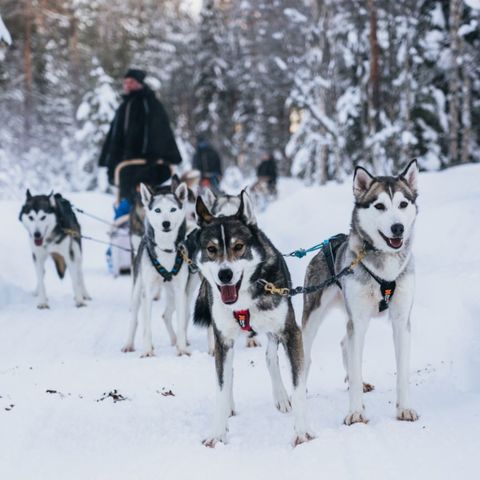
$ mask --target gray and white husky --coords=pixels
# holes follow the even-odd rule
[[[75,303],[77,307],[85,306],[85,300],[91,299],[85,287],[82,266],[81,231],[80,226],[69,202],[59,194],[39,195],[33,196],[27,189],[25,202],[20,212],[19,219],[28,231],[30,238],[32,253],[37,279],[37,286],[34,293],[38,298],[37,308],[42,309],[49,308],[44,281],[45,271],[45,262],[49,255],[53,258],[59,278],[63,278],[66,268],[70,271],[73,287]]]
[[[349,385],[349,411],[343,422],[348,425],[359,422],[367,422],[362,399],[364,391],[368,391],[373,387],[362,382],[362,360],[365,336],[370,318],[378,315],[382,311],[388,311],[392,323],[397,370],[397,391],[396,414],[398,420],[415,421],[419,416],[411,407],[409,397],[408,375],[410,351],[410,317],[414,294],[414,261],[412,253],[412,245],[417,209],[416,205],[418,168],[415,160],[398,176],[375,177],[362,167],[357,167],[354,174],[353,187],[355,202],[349,236],[340,244],[330,267],[324,250],[320,251],[311,261],[306,272],[305,287],[318,285],[332,276],[332,270],[338,273],[347,266],[363,251],[366,255],[353,270],[353,274],[343,276],[339,283],[314,293],[304,295],[303,333],[307,372],[310,366],[312,344],[320,324],[335,300],[343,300],[346,317],[346,335],[341,343],[344,363]]]
[[[206,188],[202,194],[202,198],[209,211],[216,217],[234,215],[239,209],[241,199],[241,195],[235,195],[225,194],[215,195],[210,189]],[[246,340],[246,347],[251,348],[260,347],[261,345],[256,332],[252,331],[248,336]],[[213,328],[209,327],[209,352],[213,354],[214,348]],[[252,223],[257,223],[253,209],[250,213]]]
[[[131,319],[127,342],[121,351],[126,352],[134,351],[134,340],[138,322],[138,313],[141,306],[143,321],[143,357],[154,356],[151,327],[152,303],[155,297],[166,295],[166,309],[164,319],[172,344],[176,346],[178,355],[189,354],[186,337],[187,323],[187,303],[186,288],[189,275],[188,266],[184,263],[177,246],[186,238],[186,215],[187,187],[182,183],[173,191],[171,186],[161,187],[153,191],[141,183],[141,200],[145,209],[145,231],[134,262],[134,278]],[[177,330],[175,335],[172,325],[172,313],[176,310]]]
[[[267,364],[271,378],[275,405],[282,413],[292,409],[294,414],[295,445],[314,438],[306,421],[306,393],[303,349],[301,331],[295,321],[294,312],[290,298],[276,296],[266,293],[259,279],[279,285],[290,285],[290,276],[283,258],[265,235],[257,226],[252,213],[252,207],[246,195],[241,194],[239,207],[234,215],[215,217],[205,205],[201,196],[197,200],[197,218],[200,228],[189,237],[191,256],[204,277],[195,307],[194,323],[205,326],[213,325],[215,337],[215,360],[217,375],[217,402],[213,433],[202,443],[213,448],[217,442],[226,442],[228,418],[234,413],[233,388],[233,350],[235,341],[241,333],[248,335],[252,331],[268,334]],[[293,380],[293,393],[291,403],[282,381],[278,361],[278,343],[284,346],[291,365]]]

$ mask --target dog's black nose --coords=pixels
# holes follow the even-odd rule
[[[34,238],[39,238],[41,237],[41,233],[37,231],[35,231],[34,234]]]
[[[233,273],[231,269],[225,268],[227,269],[222,269],[218,272],[218,276],[220,281],[225,284],[229,284],[231,281],[233,277]]]
[[[391,230],[394,236],[398,237],[402,236],[404,232],[404,228],[403,224],[399,223],[398,223],[391,225]]]
[[[165,230],[168,230],[170,227],[171,223],[169,221],[166,221],[162,222],[162,225]]]

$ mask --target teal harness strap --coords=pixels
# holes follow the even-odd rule
[[[176,256],[174,265],[171,271],[168,271],[165,267],[161,265],[157,258],[153,254],[147,246],[147,251],[152,264],[156,271],[161,275],[165,282],[168,282],[172,280],[174,276],[178,274],[183,264],[183,258],[179,251]]]

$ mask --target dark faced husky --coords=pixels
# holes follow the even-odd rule
[[[253,331],[268,334],[267,363],[271,378],[275,405],[281,412],[288,412],[292,407],[294,413],[295,445],[313,438],[306,419],[306,391],[302,339],[301,332],[295,321],[294,312],[290,298],[267,294],[259,280],[264,280],[280,285],[290,285],[290,276],[282,256],[257,226],[251,213],[252,208],[246,195],[242,193],[239,207],[234,215],[215,217],[206,207],[201,197],[197,198],[197,217],[200,227],[188,240],[193,243],[193,259],[204,277],[195,307],[194,322],[201,325],[213,325],[215,337],[215,360],[217,375],[217,403],[213,432],[203,443],[211,448],[218,442],[226,442],[227,420],[234,412],[233,389],[233,349],[236,338],[243,333],[247,335]],[[294,387],[291,404],[281,378],[277,353],[279,343],[283,344],[291,365]]]
[[[236,214],[239,208],[241,199],[239,195],[231,195],[227,194],[215,195],[210,189],[206,188],[202,196],[205,204],[211,213],[215,216],[227,216]],[[248,336],[246,340],[246,344],[247,348],[251,348],[260,347],[261,345],[256,332],[252,331]],[[213,329],[209,328],[209,352],[213,353],[214,349],[213,334]],[[256,223],[255,213],[253,211],[249,212],[252,223]]]
[[[151,320],[152,304],[154,297],[166,295],[166,310],[164,317],[172,344],[176,345],[178,355],[189,354],[186,339],[187,317],[187,302],[186,289],[189,272],[188,268],[178,250],[178,246],[186,237],[186,214],[187,188],[182,182],[173,192],[171,186],[161,187],[152,191],[142,183],[140,189],[142,202],[145,209],[145,231],[134,262],[134,282],[132,298],[132,316],[127,341],[122,351],[129,352],[134,350],[134,340],[138,319],[138,310],[142,307],[144,329],[143,334],[144,349],[142,357],[154,356],[151,328]],[[177,333],[173,331],[171,320],[174,309],[176,311]]]
[[[69,202],[59,194],[39,195],[32,196],[29,190],[26,190],[26,200],[20,212],[19,219],[28,231],[30,237],[32,252],[37,278],[37,286],[34,294],[38,297],[37,308],[42,309],[49,308],[44,282],[45,268],[45,262],[49,254],[53,258],[59,277],[63,279],[67,266],[70,272],[73,286],[75,303],[77,307],[85,306],[85,301],[90,299],[84,283],[82,267],[81,234],[80,226]]]
[[[410,346],[410,316],[414,293],[414,262],[411,250],[417,209],[416,203],[418,170],[416,161],[412,161],[398,177],[373,177],[365,168],[357,167],[354,174],[353,191],[355,200],[350,233],[346,239],[338,248],[335,258],[329,262],[323,250],[314,257],[308,267],[305,280],[305,286],[317,285],[349,265],[355,259],[361,259],[351,275],[343,276],[339,283],[322,290],[304,296],[303,332],[306,361],[309,370],[312,344],[320,324],[329,308],[339,296],[343,300],[347,321],[347,331],[342,343],[343,358],[349,384],[350,409],[344,421],[348,425],[359,422],[367,422],[364,412],[362,396],[364,391],[370,390],[372,386],[362,383],[362,359],[365,336],[370,318],[387,310],[392,324],[397,368],[397,418],[401,420],[414,421],[418,419],[418,415],[410,406],[408,391],[408,377]]]

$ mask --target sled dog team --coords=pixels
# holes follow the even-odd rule
[[[335,303],[344,311],[347,332],[341,343],[349,396],[349,409],[344,424],[367,423],[362,395],[374,387],[363,382],[362,363],[365,336],[370,319],[386,311],[392,324],[397,371],[396,416],[398,420],[415,421],[419,417],[410,405],[408,379],[411,329],[410,318],[414,292],[414,264],[412,246],[417,208],[417,163],[413,160],[399,176],[374,177],[362,167],[356,168],[353,180],[354,205],[349,235],[334,236],[310,261],[305,277],[302,328],[297,325],[291,299],[291,278],[284,258],[258,226],[251,201],[244,191],[238,196],[215,196],[209,192],[196,200],[197,227],[187,235],[186,213],[189,193],[185,184],[177,183],[153,189],[141,184],[141,199],[145,212],[145,229],[134,261],[132,307],[128,337],[122,351],[133,351],[139,311],[143,328],[143,356],[154,355],[151,326],[152,304],[155,298],[166,296],[164,319],[171,341],[179,355],[188,355],[187,328],[189,306],[195,298],[193,322],[209,329],[209,350],[214,353],[217,378],[217,398],[213,430],[203,443],[210,447],[227,440],[228,418],[236,412],[233,396],[233,356],[235,340],[242,335],[257,345],[255,335],[265,333],[267,338],[266,361],[272,384],[274,404],[282,412],[294,411],[294,446],[315,438],[306,417],[306,381],[311,365],[312,345],[320,324]],[[83,279],[80,227],[70,204],[58,194],[32,196],[29,191],[19,217],[29,233],[37,278],[38,308],[49,308],[44,283],[44,264],[49,255],[53,257],[58,274],[63,278],[66,268],[70,271],[76,305],[81,308],[89,298]],[[283,345],[291,366],[293,389],[291,397],[286,391],[279,368],[278,345]],[[176,313],[176,332],[171,324],[174,309]]]

